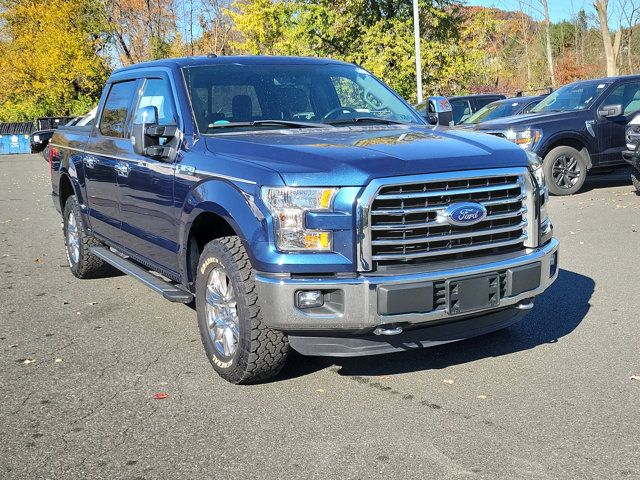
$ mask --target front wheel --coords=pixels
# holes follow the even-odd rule
[[[246,251],[237,235],[213,240],[205,246],[199,260],[196,283],[196,307],[201,338],[208,358],[213,367],[222,378],[234,384],[253,383],[269,379],[277,375],[285,363],[289,349],[287,337],[281,332],[267,328],[262,319],[255,287],[255,274]]]
[[[578,192],[585,182],[587,173],[587,165],[581,153],[572,147],[564,146],[553,148],[545,157],[543,163],[543,167],[549,192],[555,196],[570,195]]]

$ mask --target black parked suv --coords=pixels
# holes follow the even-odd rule
[[[633,75],[576,82],[565,86],[552,93],[536,106],[530,114],[509,117],[477,124],[475,130],[502,136],[528,150],[537,154],[542,158],[549,191],[556,195],[574,194],[581,188],[590,169],[610,169],[624,164],[622,153],[625,148],[625,128],[630,119],[640,112],[640,75]]]
[[[634,186],[638,194],[640,194],[640,114],[638,114],[630,121],[626,129],[626,146],[627,150],[623,152],[623,158],[632,166],[631,179]]]

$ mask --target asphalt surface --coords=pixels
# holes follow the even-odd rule
[[[51,203],[48,164],[39,156],[0,156],[0,461],[0,478],[108,478],[112,479],[193,478],[453,478],[457,479],[640,478],[640,381],[630,377],[640,376],[640,202],[624,173],[596,176],[578,196],[551,199],[550,209],[561,244],[561,274],[526,319],[507,330],[467,341],[415,352],[346,360],[292,357],[283,374],[272,383],[238,387],[220,380],[209,365],[202,350],[194,310],[168,302],[127,276],[81,281],[72,276],[66,265],[59,217]],[[169,394],[164,400],[152,399],[155,393]]]

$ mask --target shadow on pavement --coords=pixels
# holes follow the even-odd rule
[[[588,174],[585,183],[578,193],[584,193],[601,188],[616,187],[631,185],[630,168],[624,167],[615,169],[612,173],[605,173],[595,172]]]
[[[595,282],[590,278],[571,271],[561,270],[556,281],[549,290],[536,300],[536,308],[520,322],[504,330],[462,341],[410,352],[351,358],[336,358],[306,357],[296,354],[292,356],[276,381],[307,375],[332,365],[339,366],[339,375],[375,376],[446,368],[450,366],[470,362],[489,357],[496,357],[534,348],[542,344],[555,343],[559,339],[571,333],[583,320],[590,308],[589,302],[594,290]]]

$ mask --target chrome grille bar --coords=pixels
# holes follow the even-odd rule
[[[440,249],[431,251],[405,254],[402,256],[405,258],[412,259],[430,257],[442,255],[453,251],[456,253],[463,253],[476,251],[489,248],[498,248],[506,246],[515,245],[523,242],[527,239],[527,235],[524,234],[517,238],[512,240],[497,242],[489,242],[466,247],[451,249]],[[372,259],[377,261],[381,260],[396,260],[398,256],[396,255],[374,255]]]
[[[527,225],[527,221],[523,221],[517,224],[508,227],[496,228],[490,228],[468,232],[464,232],[451,234],[439,234],[427,236],[398,239],[380,240],[373,240],[371,245],[407,245],[423,243],[443,241],[466,238],[469,238],[507,233],[523,229]]]
[[[376,197],[376,200],[388,200],[421,198],[436,197],[446,197],[458,195],[465,195],[479,193],[495,192],[519,188],[519,183],[510,183],[508,184],[496,184],[479,187],[461,188],[427,191],[402,193],[396,194],[381,194]]]

